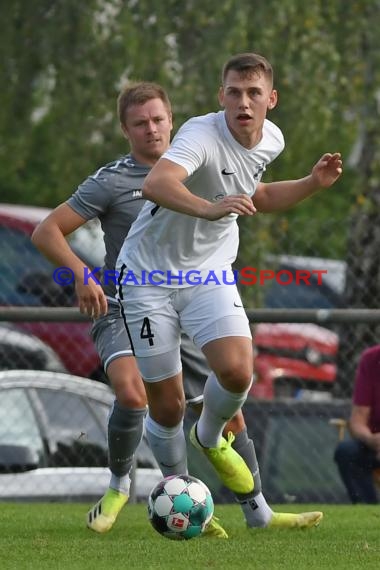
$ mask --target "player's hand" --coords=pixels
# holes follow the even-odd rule
[[[331,186],[341,175],[343,170],[343,165],[340,153],[325,153],[320,159],[314,166],[311,173],[316,185],[320,187],[326,188]]]
[[[107,314],[108,306],[106,297],[101,286],[90,279],[86,284],[78,280],[77,279],[75,287],[78,299],[80,312],[92,318],[97,318],[101,315]]]
[[[240,215],[252,215],[257,211],[251,199],[248,195],[242,194],[234,195],[226,196],[222,199],[208,205],[205,213],[204,218],[213,221],[220,219],[232,213]]]

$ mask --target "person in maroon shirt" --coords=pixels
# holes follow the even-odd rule
[[[348,426],[352,438],[341,441],[337,446],[334,457],[341,477],[352,503],[365,503],[374,504],[379,502],[373,475],[373,470],[380,467],[380,345],[376,345],[364,351],[361,356],[356,374],[351,413]]]

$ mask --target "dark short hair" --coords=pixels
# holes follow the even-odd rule
[[[128,110],[131,106],[144,104],[151,99],[161,99],[167,109],[168,113],[171,113],[171,104],[168,95],[163,87],[158,84],[150,82],[135,82],[125,85],[120,92],[117,101],[117,110],[120,123],[125,125]]]
[[[224,84],[227,75],[229,71],[233,70],[243,75],[260,72],[273,84],[273,68],[266,58],[256,53],[240,53],[229,58],[224,64],[222,72],[222,84]]]

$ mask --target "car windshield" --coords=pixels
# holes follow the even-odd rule
[[[19,286],[30,272],[36,271],[52,275],[53,267],[51,263],[42,256],[32,244],[28,235],[17,229],[5,227],[0,227],[0,304],[36,304],[33,295],[19,291]],[[22,294],[25,298],[25,302],[19,302]]]
[[[36,419],[33,412],[32,407],[24,390],[22,389],[1,390],[0,423],[0,445],[17,445],[29,447],[40,455],[42,454],[43,444]]]
[[[73,290],[66,291],[55,283],[53,277],[54,267],[33,245],[28,234],[19,228],[0,226],[0,305],[25,305],[29,306],[42,305],[69,305],[73,303]],[[71,234],[68,238],[73,251],[91,267],[99,266],[103,264],[105,249],[102,230],[100,224],[97,220],[91,220]],[[59,293],[66,295],[68,299],[60,299]]]

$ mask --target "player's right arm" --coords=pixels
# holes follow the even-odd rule
[[[183,214],[210,220],[217,220],[231,213],[242,215],[252,215],[256,210],[250,197],[245,195],[232,195],[224,197],[222,200],[212,203],[190,192],[182,182],[189,176],[187,170],[174,162],[165,158],[161,158],[152,169],[146,178],[142,189],[144,198],[165,208],[170,209]]]
[[[32,242],[45,256],[57,266],[68,267],[73,271],[80,311],[83,313],[96,318],[101,314],[107,314],[107,301],[101,286],[91,279],[84,283],[84,278],[86,265],[72,250],[65,237],[84,224],[88,221],[78,214],[67,204],[63,203],[54,210],[37,226],[32,235]]]

